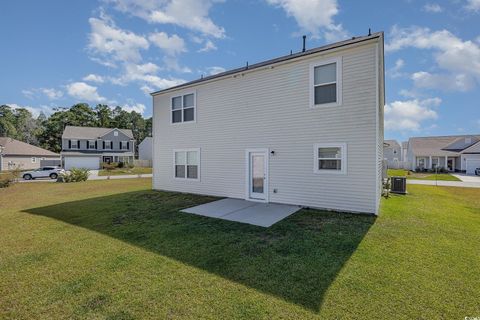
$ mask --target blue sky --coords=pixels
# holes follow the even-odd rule
[[[55,107],[68,107],[77,102],[104,103],[142,112],[145,117],[151,116],[151,98],[148,93],[205,75],[275,57],[301,49],[301,35],[306,33],[308,49],[348,37],[367,34],[369,28],[386,33],[386,79],[385,138],[405,139],[410,136],[480,133],[480,0],[404,1],[280,0],[237,1],[201,0],[118,0],[65,1],[61,0],[31,1],[1,1],[0,37],[2,45],[0,51],[0,104],[27,107],[37,115],[40,110],[48,114]]]

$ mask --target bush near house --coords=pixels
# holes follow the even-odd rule
[[[57,180],[57,182],[63,182],[67,183],[78,182],[87,181],[90,173],[88,169],[78,168],[72,168],[70,171],[60,175]]]

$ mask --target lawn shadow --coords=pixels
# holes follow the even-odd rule
[[[182,209],[217,199],[216,198],[169,192],[149,191],[125,193],[29,209],[24,212],[52,218],[95,231],[204,270],[261,291],[284,299],[316,312],[320,309],[324,294],[344,265],[349,259],[375,221],[375,217],[365,215],[343,214],[313,210],[302,210],[267,229],[249,225],[178,212]]]

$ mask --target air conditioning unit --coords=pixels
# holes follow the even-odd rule
[[[391,192],[393,193],[402,194],[406,194],[406,177],[391,177]]]

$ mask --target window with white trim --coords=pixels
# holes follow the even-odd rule
[[[107,150],[111,150],[112,148],[112,144],[110,140],[104,140],[104,149]]]
[[[32,157],[31,160],[32,163],[36,163],[37,162],[36,159],[37,161],[36,157]]]
[[[128,141],[121,141],[120,144],[122,150],[128,150]]]
[[[174,177],[178,179],[184,179],[199,180],[200,172],[200,149],[186,149],[184,150],[174,150]]]
[[[322,173],[326,172],[337,173],[346,173],[346,144],[343,143],[339,144],[316,144],[314,147],[314,160],[315,164],[314,171],[316,173]]]
[[[336,58],[324,60],[310,65],[310,81],[311,107],[330,106],[341,105],[342,95],[342,81],[341,77],[342,73],[341,58]]]
[[[73,149],[77,149],[79,148],[79,144],[78,140],[71,140],[71,144],[70,148]]]
[[[173,123],[190,122],[195,121],[195,93],[190,93],[184,95],[172,97],[171,100],[171,111],[172,113],[171,118],[171,122]]]
[[[95,140],[88,140],[88,149],[96,149],[95,144]]]

